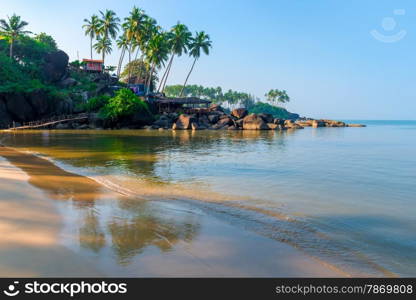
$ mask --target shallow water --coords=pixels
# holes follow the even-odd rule
[[[2,143],[50,158],[65,169],[89,176],[122,193],[152,199],[184,201],[245,229],[290,244],[307,253],[330,262],[348,271],[358,269],[367,274],[409,276],[416,276],[416,215],[416,156],[416,121],[360,121],[369,125],[365,128],[321,128],[282,132],[164,131],[36,131],[7,134]]]

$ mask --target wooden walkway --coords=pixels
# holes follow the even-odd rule
[[[86,113],[80,113],[82,114],[68,115],[63,115],[41,120],[24,123],[22,126],[16,127],[13,126],[8,129],[10,130],[16,130],[35,129],[47,127],[61,123],[73,121],[80,120],[88,119],[89,115]]]

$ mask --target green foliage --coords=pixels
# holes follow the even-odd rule
[[[129,74],[129,68],[130,70],[130,82],[133,83],[145,83],[146,77],[150,71],[150,65],[142,60],[138,59],[132,61],[125,66],[123,71],[120,76],[121,80],[125,82],[127,82]],[[152,78],[152,85],[154,86],[156,81],[158,80],[156,74],[156,72],[154,72]]]
[[[100,95],[89,99],[83,106],[83,109],[89,112],[94,112],[98,111],[108,104],[109,101],[111,97],[107,95]]]
[[[290,117],[291,113],[286,110],[286,109],[266,103],[262,102],[256,102],[249,110],[250,113],[257,113],[255,114],[264,113],[273,115],[273,117],[278,118],[285,119]]]
[[[243,92],[239,92],[230,90],[223,92],[221,87],[205,87],[198,85],[189,85],[185,87],[182,95],[186,97],[198,97],[198,98],[210,100],[214,103],[221,104],[225,104],[229,106],[234,105],[239,105],[243,106],[248,109],[255,103],[256,99],[254,96]],[[181,85],[175,85],[171,86],[166,86],[165,91],[166,95],[172,97],[179,97],[183,86]]]
[[[266,98],[269,102],[277,104],[281,103],[282,104],[286,103],[290,101],[290,98],[285,90],[272,89],[267,93],[265,95]]]
[[[41,32],[43,33],[38,34],[35,36],[35,40],[39,42],[49,49],[49,51],[57,51],[58,49],[56,41],[54,40],[52,36],[45,34],[47,33]]]
[[[129,89],[124,88],[118,91],[117,90],[115,97],[109,99],[107,104],[102,108],[100,113],[104,118],[109,119],[116,120],[122,117],[128,116],[139,112],[151,114],[149,108],[146,102],[145,102],[137,96]]]

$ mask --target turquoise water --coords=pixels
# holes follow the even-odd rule
[[[24,149],[36,152],[52,159],[64,168],[93,177],[116,189],[143,197],[190,202],[237,226],[277,240],[286,242],[305,252],[334,264],[348,271],[357,270],[363,273],[378,276],[416,276],[416,121],[361,121],[352,122],[368,124],[367,128],[306,128],[302,130],[282,132],[251,132],[203,131],[199,132],[145,131],[38,131],[10,136],[6,143]]]

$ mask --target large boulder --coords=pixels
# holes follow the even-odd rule
[[[167,116],[166,115],[162,115],[157,121],[152,124],[161,128],[169,128],[171,127],[173,123],[171,119]]]
[[[211,124],[213,124],[217,123],[219,119],[219,115],[215,114],[210,114],[209,116],[208,114],[208,119]]]
[[[13,120],[12,119],[7,110],[6,104],[0,99],[0,128],[7,128],[11,125]]]
[[[37,91],[30,94],[25,97],[27,101],[32,107],[36,112],[38,116],[44,116],[52,113],[53,109],[51,102],[47,99],[49,99],[45,92],[41,91]]]
[[[262,114],[258,114],[259,117],[263,119],[266,123],[273,123],[274,120],[273,115],[264,113],[260,113]]]
[[[73,87],[73,86],[77,85],[78,81],[73,78],[69,77],[67,78],[66,78],[60,81],[58,84],[60,87],[65,88]]]
[[[237,118],[238,119],[245,118],[243,117],[247,116],[248,112],[245,108],[236,108],[238,109],[234,109],[231,113],[231,115]]]
[[[269,130],[269,128],[265,121],[259,116],[255,114],[250,114],[243,119],[243,129],[246,130]]]
[[[313,120],[312,123],[312,127],[315,128],[321,127],[325,127],[325,122],[321,120]]]
[[[59,50],[58,51],[52,52],[45,55],[44,60],[45,62],[43,66],[43,76],[46,81],[51,82],[57,82],[63,79],[67,72],[67,69],[69,58],[67,54],[63,51]]]
[[[296,123],[292,120],[285,120],[284,127],[290,129],[303,129],[304,127]]]
[[[223,118],[222,118],[217,122],[216,126],[220,128],[230,125],[234,125],[233,120],[231,118],[227,117]]]
[[[14,120],[20,122],[32,121],[36,118],[36,114],[34,110],[31,105],[27,102],[23,94],[11,94],[7,96],[7,101],[6,106],[8,111],[13,119]]]
[[[180,129],[184,130],[191,129],[191,125],[194,121],[196,124],[196,120],[194,116],[190,115],[183,114],[179,116],[178,119],[175,124],[176,124],[175,129]]]

